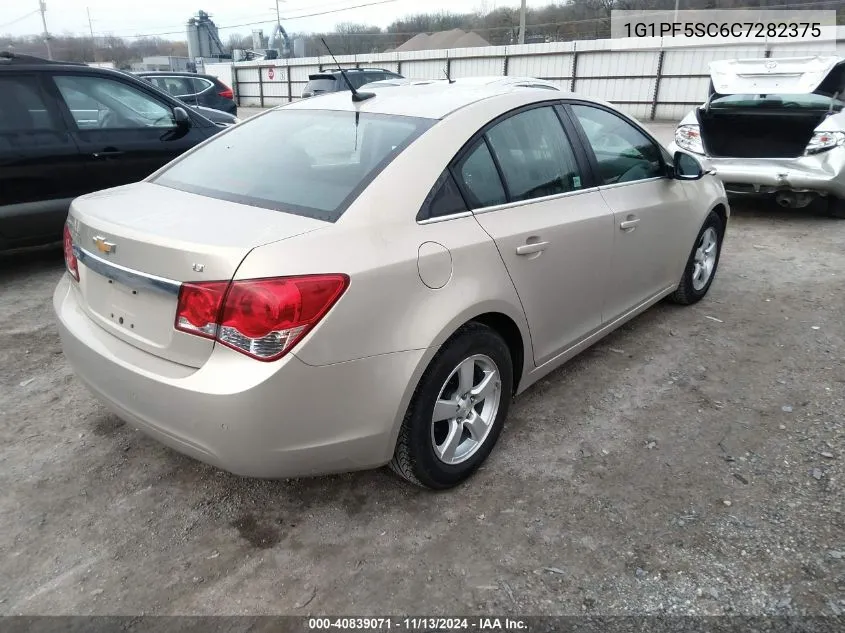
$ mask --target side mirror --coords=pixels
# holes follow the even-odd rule
[[[698,160],[685,152],[678,151],[674,154],[673,161],[673,178],[680,180],[697,180],[702,178],[705,172]]]
[[[177,128],[190,128],[192,125],[192,120],[187,112],[184,108],[178,106],[173,109],[173,114],[175,123]]]

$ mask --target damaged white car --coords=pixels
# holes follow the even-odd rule
[[[729,194],[772,195],[782,207],[803,208],[816,201],[827,214],[845,220],[845,60],[838,57],[804,57],[800,58],[723,60],[710,63],[711,83],[707,101],[686,116],[676,130],[672,151],[683,150],[705,160],[723,182]]]

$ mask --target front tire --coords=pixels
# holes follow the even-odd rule
[[[400,476],[415,484],[434,489],[445,489],[457,485],[473,474],[491,452],[500,434],[509,409],[513,386],[512,360],[508,346],[499,334],[487,326],[470,322],[443,345],[426,370],[414,394],[402,425],[390,468]]]
[[[715,276],[720,257],[724,228],[722,220],[715,212],[711,211],[705,220],[698,234],[678,288],[670,297],[673,302],[683,305],[690,305],[699,301],[706,295]]]

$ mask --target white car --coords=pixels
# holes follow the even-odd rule
[[[801,57],[803,58],[722,60],[710,63],[711,85],[707,101],[686,115],[677,128],[671,150],[681,150],[691,153],[708,165],[724,183],[729,194],[762,194],[774,196],[779,205],[789,208],[803,208],[821,197],[827,214],[845,219],[845,96],[845,60],[838,57]]]

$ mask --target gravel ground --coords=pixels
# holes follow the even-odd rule
[[[381,614],[385,613],[614,614],[845,614],[845,524],[843,495],[845,368],[844,222],[759,206],[734,209],[719,273],[707,299],[688,309],[661,303],[557,371],[517,399],[496,451],[469,484],[439,495],[410,487],[384,470],[303,480],[267,481],[241,479],[188,459],[137,433],[104,410],[74,378],[62,356],[51,306],[51,293],[62,272],[61,254],[54,249],[0,257],[0,536],[0,614]]]

